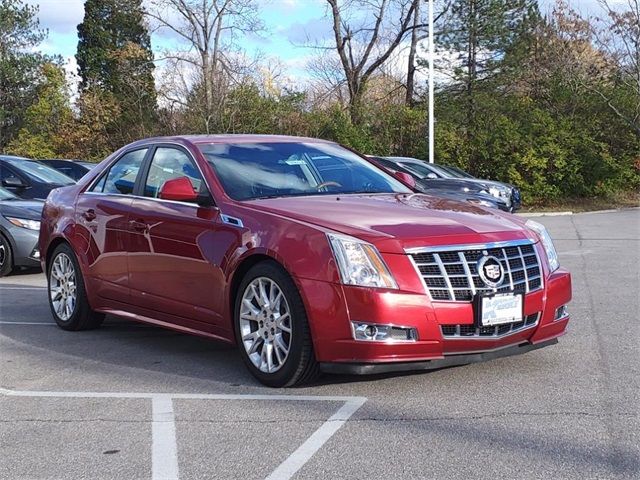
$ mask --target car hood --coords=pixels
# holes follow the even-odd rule
[[[7,200],[3,201],[0,201],[0,215],[33,220],[40,220],[44,203],[40,201],[22,200]]]
[[[253,200],[245,203],[257,209],[290,218],[363,239],[376,245],[380,251],[388,253],[403,253],[404,249],[427,246],[480,243],[521,239],[535,239],[534,235],[524,226],[524,221],[517,217],[498,211],[475,206],[471,204],[424,194],[383,194],[353,195],[323,195],[303,197],[289,197]]]

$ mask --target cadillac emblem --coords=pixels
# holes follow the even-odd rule
[[[480,278],[489,288],[497,288],[504,282],[504,269],[498,258],[492,256],[484,255],[477,261],[477,270]]]

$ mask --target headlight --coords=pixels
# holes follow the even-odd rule
[[[334,254],[340,273],[342,284],[397,289],[397,284],[377,250],[373,245],[355,238],[343,235],[327,234],[328,239]]]
[[[40,230],[40,221],[18,218],[10,217],[6,217],[12,224],[19,227],[28,229],[33,230]]]
[[[526,222],[526,226],[535,231],[538,235],[541,241],[546,253],[550,268],[551,272],[552,272],[558,269],[560,265],[556,250],[553,244],[552,240],[545,227],[537,222],[530,220]]]

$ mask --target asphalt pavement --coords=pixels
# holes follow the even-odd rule
[[[639,479],[640,467],[640,209],[539,218],[552,233],[563,266],[572,271],[574,299],[570,305],[571,321],[568,332],[555,346],[489,362],[427,372],[374,376],[326,376],[316,385],[292,389],[271,389],[261,386],[247,373],[236,350],[218,343],[109,317],[101,330],[69,333],[55,327],[47,304],[44,275],[30,272],[0,279],[0,479],[145,479],[149,478],[212,479],[327,479],[516,479]]]

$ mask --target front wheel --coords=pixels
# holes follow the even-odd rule
[[[4,235],[0,234],[0,277],[7,275],[12,271],[13,265],[11,245]]]
[[[47,276],[48,280],[49,302],[51,311],[58,326],[65,330],[73,331],[91,329],[99,327],[104,319],[104,315],[91,310],[87,297],[81,271],[74,253],[68,244],[64,243],[56,247],[49,262]]]
[[[309,327],[303,303],[297,288],[285,270],[273,261],[264,261],[252,267],[241,282],[235,301],[234,318],[238,344],[243,360],[253,375],[264,384],[273,387],[284,387],[311,381],[318,375],[319,369],[314,355]]]

